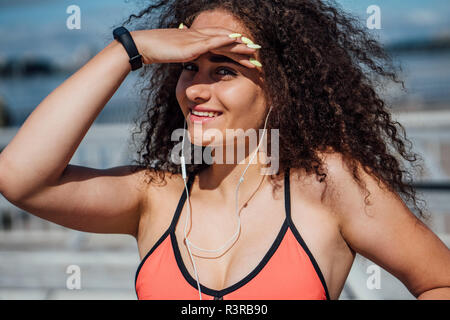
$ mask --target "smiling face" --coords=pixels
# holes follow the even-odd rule
[[[220,137],[226,138],[226,129],[242,129],[244,132],[249,129],[258,129],[263,127],[267,108],[262,88],[262,72],[257,68],[249,68],[233,60],[227,61],[228,57],[220,56],[207,52],[196,59],[183,64],[183,70],[179,78],[176,89],[176,96],[186,120],[192,143],[196,145],[222,145],[226,143]],[[203,11],[188,28],[195,29],[216,27],[228,29],[235,33],[240,33],[248,38],[252,38],[248,31],[241,25],[240,21],[224,10]],[[201,122],[204,117],[197,117],[191,114],[191,110],[195,105],[199,109],[217,111],[219,115]],[[221,132],[217,137],[210,137],[214,131]],[[252,56],[258,60],[258,51]],[[229,145],[231,141],[226,141]]]

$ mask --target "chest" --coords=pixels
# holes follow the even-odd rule
[[[334,283],[336,270],[348,268],[348,259],[342,259],[342,242],[336,221],[327,209],[313,201],[308,200],[307,195],[290,197],[291,219],[287,220],[286,195],[282,192],[275,195],[262,193],[240,211],[240,228],[238,228],[238,220],[233,206],[203,206],[198,202],[191,202],[192,217],[189,213],[188,207],[185,203],[174,228],[175,254],[179,256],[180,269],[186,273],[189,278],[196,280],[194,266],[184,238],[186,233],[191,244],[190,249],[202,285],[213,290],[222,290],[232,287],[252,275],[257,275],[271,259],[275,259],[274,253],[287,237],[289,231],[298,233],[322,274],[326,283]],[[140,244],[141,258],[146,252],[157,240],[157,235],[161,235],[170,223],[174,211],[168,206],[161,211],[166,213],[149,218]],[[298,242],[296,251],[303,249]],[[239,229],[238,237],[233,237]]]

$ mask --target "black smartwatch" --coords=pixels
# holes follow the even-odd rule
[[[124,47],[127,53],[130,58],[131,69],[134,71],[142,67],[142,57],[139,53],[130,33],[125,27],[119,27],[114,29],[113,33],[114,39],[120,42]]]

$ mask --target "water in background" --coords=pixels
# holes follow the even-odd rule
[[[45,75],[0,77],[0,98],[4,98],[11,125],[20,126],[39,103],[68,77],[110,42],[112,28],[119,25],[132,13],[136,13],[144,2],[133,0],[80,0],[76,3],[81,9],[82,27],[78,30],[70,30],[66,27],[67,7],[73,4],[70,0],[51,0],[19,1],[5,0],[0,3],[0,67],[16,59],[45,58],[50,66],[66,68],[67,72]],[[407,92],[400,91],[400,87],[388,86],[388,93],[392,103],[392,107],[404,110],[423,109],[442,109],[450,107],[450,51],[448,47],[444,50],[413,52],[402,52],[396,55],[396,64],[400,63],[404,70],[402,77],[405,81]],[[426,2],[413,0],[404,5],[384,0],[379,0],[378,4],[382,9],[383,28],[379,32],[381,42],[394,45],[406,39],[410,41],[447,37],[449,43],[450,23],[446,17],[450,10],[450,5],[446,1],[432,0]],[[139,104],[135,86],[136,75],[131,73],[96,119],[95,123],[118,122],[129,122],[135,116]],[[371,4],[369,0],[347,1],[338,0],[344,8],[365,19],[367,6]]]
[[[409,104],[409,109],[441,109],[450,108],[450,51],[443,51],[441,52],[424,52],[396,55],[396,62],[401,64],[403,71],[401,76],[405,81],[405,85],[407,90],[406,94],[399,93],[393,100],[400,104]],[[414,108],[415,103],[418,107]]]
[[[18,77],[1,79],[0,86],[0,94],[6,102],[11,126],[20,126],[43,99],[68,78],[72,74],[58,74],[56,75],[39,75],[27,77]],[[138,106],[138,99],[134,85],[136,80],[136,75],[130,74],[101,112],[96,119],[94,123],[129,123],[136,114]]]
[[[433,109],[450,108],[450,51],[441,53],[427,54],[422,53],[416,54],[409,54],[398,56],[403,68],[403,76],[406,81],[407,92],[401,92],[397,87],[392,93],[393,107],[416,109],[426,108]],[[25,77],[3,78],[0,83],[0,95],[6,100],[11,120],[11,125],[20,126],[39,103],[71,74],[57,74],[55,75],[40,75]],[[105,107],[96,120],[96,123],[123,123],[130,122],[135,115],[139,104],[135,86],[136,75],[130,74]]]

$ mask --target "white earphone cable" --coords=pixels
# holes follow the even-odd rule
[[[206,249],[201,248],[190,242],[187,236],[186,230],[187,226],[188,216],[186,216],[185,222],[184,233],[184,237],[190,258],[193,266],[199,293],[200,300],[202,300],[201,288],[198,274],[196,266],[190,247],[191,246],[201,251],[208,252],[217,252],[221,251],[226,247],[229,242],[237,240],[240,230],[241,225],[241,221],[240,216],[238,210],[238,192],[240,184],[244,181],[244,176],[249,167],[257,153],[260,147],[266,132],[266,126],[269,115],[272,109],[272,105],[266,117],[263,133],[257,148],[253,154],[249,162],[241,176],[237,185],[235,194],[236,204],[236,215],[238,219],[238,223],[236,231],[233,235],[224,245],[217,249],[212,250]],[[187,205],[190,219],[192,219],[192,214],[190,204],[189,191],[186,182],[187,177],[186,173],[184,153],[185,134],[186,128],[186,120],[184,120],[183,140],[182,145],[182,153],[180,158],[182,170],[182,175],[184,182],[187,198]]]
[[[185,138],[186,124],[186,120],[184,120],[183,140],[182,145],[182,154],[180,158],[181,162],[182,170],[182,175],[185,187],[185,189],[187,197],[187,204],[189,212],[190,213],[191,212],[190,208],[189,197],[189,191],[187,187],[186,180],[186,170],[185,166],[184,149]],[[202,300],[201,290],[200,285],[198,274],[196,267],[195,261],[194,261],[186,235],[186,222],[185,224],[184,233],[184,237],[190,258],[193,265],[195,275],[197,283],[197,287],[199,292],[199,299]]]

